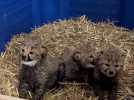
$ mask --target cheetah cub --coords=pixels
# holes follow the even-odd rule
[[[118,87],[119,73],[123,67],[125,58],[125,53],[120,50],[120,49],[114,47],[110,47],[100,52],[99,53],[97,59],[96,57],[95,65],[96,65],[93,76],[92,85],[94,89],[96,95],[99,96],[99,100],[105,100],[104,92],[106,91],[108,95],[107,96],[107,100],[117,100],[116,95],[116,94]]]

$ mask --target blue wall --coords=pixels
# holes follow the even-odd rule
[[[133,27],[134,29],[134,0],[124,0],[124,4],[122,6],[121,18],[122,18],[120,26],[121,25],[132,29]]]
[[[84,14],[85,14],[94,21],[102,21],[108,19],[110,19],[117,22],[118,21],[120,21],[120,10],[121,4],[120,0],[72,0],[71,3],[72,6],[70,12],[71,10],[71,15],[74,16],[78,16]]]
[[[134,0],[0,0],[0,50],[1,52],[4,48],[5,43],[7,43],[13,35],[14,34],[22,32],[29,32],[33,27],[42,25],[42,24],[54,21],[60,19],[69,18],[82,15],[87,15],[91,20],[96,21],[101,21],[109,19],[113,21],[118,25],[125,26],[123,27],[133,28],[134,26],[134,19],[133,21],[134,15],[133,11],[134,9]]]
[[[0,51],[4,49],[4,46],[6,42],[10,39],[12,35],[18,33],[22,31],[22,32],[25,31],[30,31],[30,27],[32,26],[32,17],[31,10],[32,4],[31,0],[0,0]]]

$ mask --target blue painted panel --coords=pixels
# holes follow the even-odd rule
[[[32,3],[32,14],[34,19],[33,22],[33,27],[42,25],[42,24],[54,21],[60,19],[62,19],[69,18],[70,14],[69,10],[70,4],[70,0],[33,0]]]
[[[51,22],[60,19],[64,19],[71,18],[77,16],[85,15],[89,18],[94,21],[101,21],[109,19],[115,22],[116,22],[116,24],[130,28],[134,28],[134,19],[133,21],[134,15],[133,10],[134,8],[133,3],[134,5],[134,0],[0,0],[0,51],[3,50],[5,43],[7,43],[14,34],[22,32],[28,32],[34,27],[40,26],[45,23]]]
[[[48,0],[50,1],[46,0],[42,0],[41,5],[41,12],[42,20],[41,18],[42,22],[43,22],[47,23],[55,20],[59,18],[60,16],[60,11],[59,13],[60,7],[59,0]]]
[[[42,22],[41,21],[41,8],[40,1],[42,0],[32,0],[32,26],[35,27],[40,26]]]
[[[21,32],[30,31],[30,27],[32,26],[32,18],[31,7],[32,5],[31,0],[18,0],[20,1],[16,0],[1,0],[0,3],[0,51],[4,49],[5,42],[6,44],[14,34]]]
[[[88,17],[94,21],[100,21],[109,19],[110,20],[117,22],[119,22],[120,18],[120,6],[121,8],[120,4],[121,6],[120,0],[72,0],[71,3],[72,7],[71,5],[70,11],[72,16],[78,16],[83,15],[83,14],[88,16]]]
[[[126,27],[132,29],[134,28],[134,0],[121,0],[123,1],[122,5],[121,16],[121,25]]]

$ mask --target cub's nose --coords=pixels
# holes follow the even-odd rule
[[[28,55],[27,61],[32,61],[33,59]]]
[[[116,71],[114,70],[108,70],[107,74],[109,78],[110,77],[114,77],[116,75]]]
[[[27,57],[24,55],[22,55],[22,60],[24,60],[25,61]]]

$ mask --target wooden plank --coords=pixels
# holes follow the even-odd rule
[[[27,100],[25,99],[24,99],[16,97],[8,96],[4,95],[0,95],[0,100]]]

